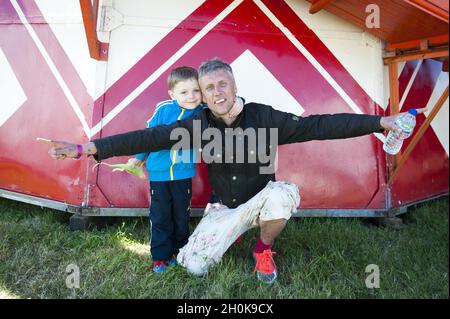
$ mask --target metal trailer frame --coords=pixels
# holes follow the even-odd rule
[[[33,196],[0,189],[0,197],[25,203],[56,210],[70,213],[75,215],[89,217],[144,217],[148,216],[148,208],[99,208],[76,206],[65,203]],[[448,196],[448,193],[445,193],[399,207],[387,209],[298,209],[292,216],[297,218],[302,217],[328,217],[381,218],[393,217],[407,213],[408,209],[417,205],[443,197]],[[202,217],[204,209],[198,208],[191,208],[191,217]]]

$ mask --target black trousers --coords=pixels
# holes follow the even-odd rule
[[[158,182],[150,181],[150,187],[151,201],[149,217],[151,230],[151,245],[150,250],[153,261],[159,260],[163,261],[167,261],[171,259],[173,254],[178,254],[180,248],[184,246],[188,241],[190,233],[189,228],[190,206],[192,194],[192,178],[173,181],[164,181]]]

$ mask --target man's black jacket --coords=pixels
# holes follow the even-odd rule
[[[208,108],[203,110],[196,116],[170,125],[164,125],[93,140],[97,149],[96,160],[100,160],[115,156],[130,155],[147,152],[169,149],[178,142],[180,138],[171,140],[170,136],[173,129],[178,128],[185,128],[189,134],[191,143],[189,147],[197,151],[201,148],[203,159],[207,166],[209,181],[215,193],[223,204],[233,208],[247,201],[265,187],[269,180],[275,181],[275,174],[273,170],[273,159],[278,145],[314,140],[337,139],[353,137],[384,131],[380,124],[380,116],[350,114],[314,115],[303,117],[275,110],[270,106],[249,102],[231,126],[227,126],[222,120],[215,117]],[[225,148],[225,143],[230,141],[230,132],[233,130],[235,144],[230,148]],[[212,135],[222,148],[211,148]],[[199,143],[202,132],[205,136]],[[267,157],[272,154],[272,161]]]

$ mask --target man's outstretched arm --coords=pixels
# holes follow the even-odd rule
[[[63,141],[57,141],[39,138],[38,140],[47,144],[51,147],[48,152],[51,157],[55,159],[78,158],[83,155],[93,155],[96,160],[101,160],[115,156],[119,156],[132,155],[150,151],[157,151],[170,148],[179,141],[170,139],[172,130],[176,128],[185,128],[192,134],[193,121],[198,117],[193,117],[175,123],[171,125],[161,125],[156,127],[119,134],[99,139],[94,140],[85,144],[76,144]]]
[[[77,144],[61,141],[56,141],[38,137],[36,140],[47,144],[51,147],[48,152],[51,157],[58,160],[62,160],[68,158],[72,158],[76,159],[84,155],[93,155],[97,154],[97,149],[94,143],[90,142],[85,144]]]
[[[390,116],[381,116],[345,113],[338,114],[312,115],[305,117],[301,117],[288,113],[277,111],[272,109],[270,112],[271,116],[270,122],[271,125],[279,128],[279,144],[285,144],[315,140],[341,139],[360,136],[372,133],[394,130],[399,130],[394,121],[404,113]],[[417,109],[418,114],[426,111],[427,108]]]

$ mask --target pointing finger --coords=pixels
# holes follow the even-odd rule
[[[60,148],[64,147],[64,143],[63,142],[55,141],[48,139],[38,137],[35,139],[39,142],[42,142],[51,146],[54,148]]]
[[[37,141],[46,143],[52,145],[53,143],[51,140],[43,138],[37,137],[36,139]]]

